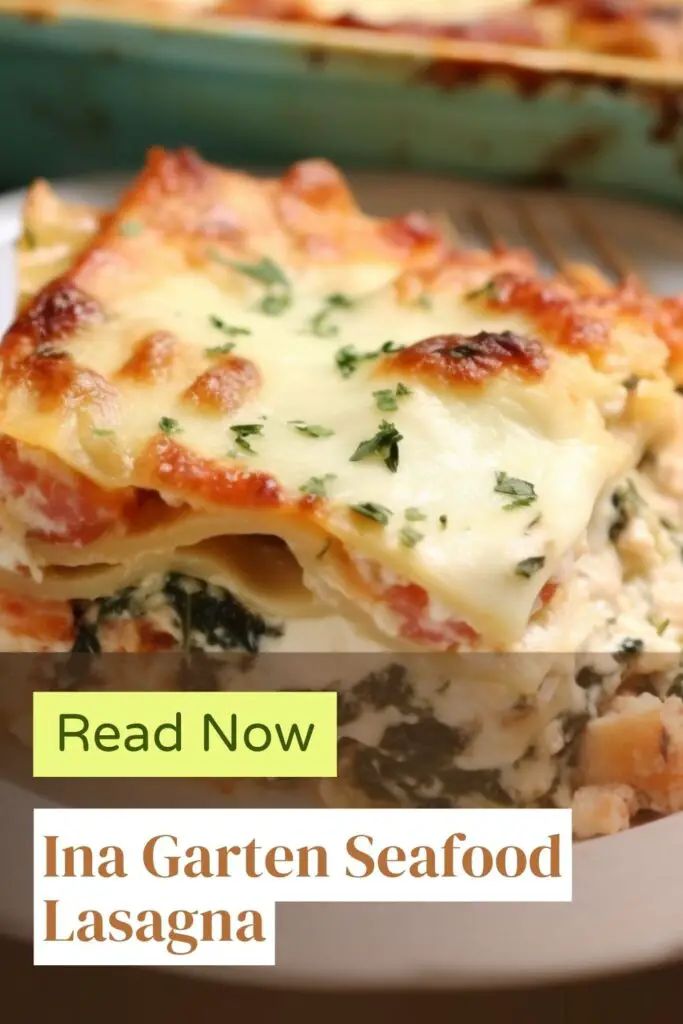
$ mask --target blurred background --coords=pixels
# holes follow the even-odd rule
[[[182,0],[91,0],[83,2],[0,0],[0,191],[20,189],[37,176],[72,179],[135,169],[150,145],[193,145],[207,158],[248,167],[275,167],[317,154],[363,174],[370,209],[391,210],[406,193],[405,174],[428,175],[442,183],[422,190],[430,206],[448,207],[464,240],[485,246],[496,240],[536,245],[550,270],[562,255],[588,254],[614,277],[634,266],[662,291],[680,291],[682,244],[679,213],[683,205],[683,4],[678,0]],[[683,967],[674,965],[590,981],[568,978],[559,984],[448,993],[309,993],[235,986],[226,975],[213,981],[149,971],[32,969],[29,946],[8,938],[0,940],[0,969],[4,1000],[19,1021],[121,1017],[170,1021],[238,1014],[258,1020],[274,1014],[349,1019],[413,1019],[416,1014],[473,1014],[500,1021],[679,1021]],[[10,290],[11,260],[7,245],[17,227],[17,202],[0,199],[0,298]],[[487,183],[516,190],[490,193]]]

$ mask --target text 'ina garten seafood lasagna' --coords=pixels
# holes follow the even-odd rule
[[[325,161],[300,162],[275,181],[208,165],[193,153],[153,150],[141,175],[111,213],[64,204],[41,182],[29,194],[20,257],[21,307],[0,348],[1,636],[4,650],[117,652],[173,650],[358,653],[384,657],[385,665],[342,688],[343,777],[331,795],[336,799],[440,805],[574,803],[577,833],[586,835],[623,828],[638,809],[668,812],[683,807],[683,709],[678,668],[683,634],[683,398],[683,301],[651,297],[635,280],[614,287],[586,267],[565,278],[543,279],[525,251],[463,251],[421,213],[380,220],[361,213],[341,175]]]

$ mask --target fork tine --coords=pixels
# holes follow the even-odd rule
[[[555,239],[550,231],[545,228],[541,219],[536,216],[529,201],[523,198],[513,198],[506,207],[508,226],[515,224],[514,234],[516,238],[511,240],[506,230],[502,228],[498,218],[494,215],[495,211],[490,207],[473,209],[472,214],[480,226],[480,230],[489,244],[506,244],[523,245],[530,248],[551,267],[563,273],[568,272],[571,262]]]
[[[580,201],[576,199],[567,199],[564,204],[571,222],[585,243],[598,254],[603,264],[619,284],[629,277],[636,277],[642,281],[642,275],[629,260],[622,250],[611,240],[605,230],[588,216]]]
[[[533,199],[526,197],[515,197],[509,207],[533,250],[551,267],[567,278],[585,274],[589,265],[607,281],[611,279],[619,284],[629,277],[643,278],[623,251],[588,214],[578,198],[556,199],[556,208],[574,235],[574,245],[566,231],[555,232],[550,222],[535,209]],[[482,238],[487,246],[512,244],[505,226],[501,228],[500,217],[495,216],[495,207],[477,203],[467,210],[468,218],[477,236]],[[577,248],[586,251],[583,258],[576,252]]]
[[[484,208],[478,205],[470,208],[469,213],[469,219],[476,234],[483,238],[484,244],[490,246],[505,244],[505,238],[502,232],[496,226],[488,211]]]
[[[561,273],[566,274],[570,272],[572,261],[568,258],[552,232],[545,227],[542,220],[536,214],[532,206],[532,202],[528,199],[520,198],[517,203],[517,211],[520,221],[527,233],[532,244],[538,250],[539,254]]]
[[[454,246],[458,246],[463,244],[463,234],[460,228],[457,217],[450,211],[443,209],[439,209],[430,214],[430,221],[436,225],[440,230],[447,242]]]

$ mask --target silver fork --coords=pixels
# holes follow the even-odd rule
[[[591,216],[581,200],[571,197],[544,197],[539,208],[538,201],[531,197],[497,195],[492,202],[482,200],[461,208],[455,214],[455,225],[459,235],[487,247],[497,244],[526,247],[535,252],[545,269],[572,276],[579,266],[588,264],[596,268],[611,282],[618,285],[628,277],[635,277],[647,286],[646,274]],[[554,225],[562,224],[563,230],[557,231],[549,221],[547,213],[552,210]]]

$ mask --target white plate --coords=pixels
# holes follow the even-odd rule
[[[573,904],[502,904],[282,905],[277,912],[277,968],[205,969],[201,972],[229,982],[325,987],[458,987],[539,982],[636,968],[683,956],[683,813],[613,837],[585,842],[575,849]],[[530,242],[516,194],[445,181],[364,175],[355,182],[366,207],[383,214],[418,207],[450,212],[465,235],[476,242],[482,202],[490,223],[512,243]],[[66,786],[18,782],[27,776],[6,763],[5,751],[0,766],[0,820],[13,826],[0,828],[1,930],[29,938],[31,931],[31,808],[77,801]],[[683,252],[682,222],[669,214],[622,204],[581,200],[578,207],[593,229],[603,230],[609,242],[660,291],[679,289]],[[540,193],[534,194],[531,209],[562,243],[565,253],[578,258],[586,254],[586,232],[575,229],[575,201]],[[78,789],[78,802],[94,805],[154,805],[164,802],[158,783],[136,783],[131,795],[122,783],[106,782]],[[17,231],[20,195],[0,197],[0,327],[11,318],[10,239]],[[112,179],[66,184],[64,194],[106,203],[112,196]],[[173,803],[196,802],[199,790],[181,782]],[[215,803],[215,794],[206,791],[206,804]]]

